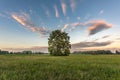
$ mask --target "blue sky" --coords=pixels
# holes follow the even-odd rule
[[[71,37],[70,41],[72,45],[72,49],[74,50],[93,49],[107,49],[120,48],[120,31],[120,26],[119,28],[120,22],[120,15],[119,17],[120,11],[119,9],[120,5],[120,0],[0,0],[0,48],[3,49],[15,49],[13,50],[22,49],[32,49],[37,47],[37,49],[44,47],[47,47],[47,41],[49,34],[52,30],[58,29],[62,31],[66,31],[69,35]],[[89,44],[87,45],[84,44]]]

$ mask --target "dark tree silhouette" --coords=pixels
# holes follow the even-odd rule
[[[120,54],[120,52],[116,50],[116,54]]]
[[[49,51],[51,55],[58,56],[68,56],[70,54],[70,50],[71,46],[69,41],[70,37],[69,38],[68,33],[64,32],[62,32],[59,30],[54,30],[56,31],[52,31],[48,39],[48,46],[49,44],[48,51]]]

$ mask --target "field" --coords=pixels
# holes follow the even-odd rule
[[[120,55],[79,55],[61,56],[57,56],[57,57],[46,55],[28,55],[22,54],[24,55],[0,55],[0,80],[120,80]]]

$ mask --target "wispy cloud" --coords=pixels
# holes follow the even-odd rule
[[[72,10],[73,13],[76,7],[76,0],[70,0],[70,6]]]
[[[80,20],[82,18],[78,17],[77,16],[77,20]]]
[[[80,26],[84,27],[82,26],[90,27],[88,28],[89,34],[89,35],[93,35],[99,32],[110,28],[114,26],[113,25],[109,23],[105,22],[107,21],[101,20],[90,20],[92,21],[82,22],[76,22],[69,24],[69,26],[73,27],[69,30],[72,31],[77,27]],[[67,26],[66,30],[68,28]]]
[[[103,14],[104,12],[102,9],[99,13],[99,15]]]
[[[90,18],[91,16],[92,15],[88,14],[86,15],[85,15],[84,19],[86,20]]]
[[[31,9],[30,8],[29,13],[32,15],[33,14],[33,10]]]
[[[2,50],[7,50],[11,52],[18,52],[27,51],[40,52],[46,52],[44,53],[48,52],[48,47],[46,46],[32,46],[34,47],[26,48],[5,48]]]
[[[59,15],[58,9],[56,5],[54,5],[55,13],[55,15],[58,19]]]
[[[66,9],[67,7],[65,2],[63,0],[61,3],[62,10],[64,15],[66,15]]]
[[[6,17],[4,14],[0,13],[0,17]]]
[[[116,40],[120,40],[120,38],[116,38]]]
[[[78,22],[76,22],[71,25],[74,27],[81,26],[82,24]]]
[[[65,24],[65,25],[62,29],[61,31],[64,32],[69,26],[69,24]]]
[[[78,48],[82,48],[95,47],[101,47],[109,45],[114,42],[110,41],[106,41],[104,42],[79,42],[81,43],[72,44],[72,48],[75,48],[73,49]]]
[[[95,42],[99,40],[99,38],[95,39],[92,41]]]
[[[66,18],[68,22],[70,19],[70,17],[68,16]]]
[[[110,35],[106,35],[102,37],[102,39],[110,37]]]
[[[48,9],[45,11],[45,12],[48,17],[50,17],[50,13]]]
[[[91,41],[95,42],[101,40],[107,39],[111,37],[111,35],[106,35],[99,38],[97,38]]]
[[[31,32],[36,32],[42,35],[46,35],[46,34],[50,32],[48,31],[47,31],[45,27],[37,27],[31,19],[29,15],[23,12],[19,14],[15,13],[11,14],[12,18],[18,22],[22,25],[29,30],[33,31]]]
[[[106,22],[102,20],[98,21],[95,21],[97,22],[90,24],[92,25],[88,28],[89,32],[89,35],[92,35],[104,30],[105,30],[112,27],[113,25]]]
[[[23,13],[21,14],[23,15],[12,14],[12,17],[18,22],[24,26],[29,27],[32,25],[30,24],[34,25],[35,24],[31,23],[31,20],[29,23],[29,18],[27,14]]]
[[[0,17],[7,18],[5,19],[10,19],[9,14],[6,12],[2,13],[0,13]]]
[[[50,12],[48,8],[44,5],[41,5],[41,6],[45,12],[45,15],[48,17],[50,17]]]

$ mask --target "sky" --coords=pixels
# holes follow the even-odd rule
[[[48,43],[48,38],[51,31],[58,29],[62,31],[63,32],[67,32],[70,37],[70,42],[72,46],[72,47],[71,51],[88,50],[110,49],[119,49],[120,47],[120,18],[119,13],[120,15],[120,8],[119,10],[120,4],[120,0],[0,0],[0,49],[5,50],[13,51],[28,50],[40,51],[45,52],[47,51]]]

